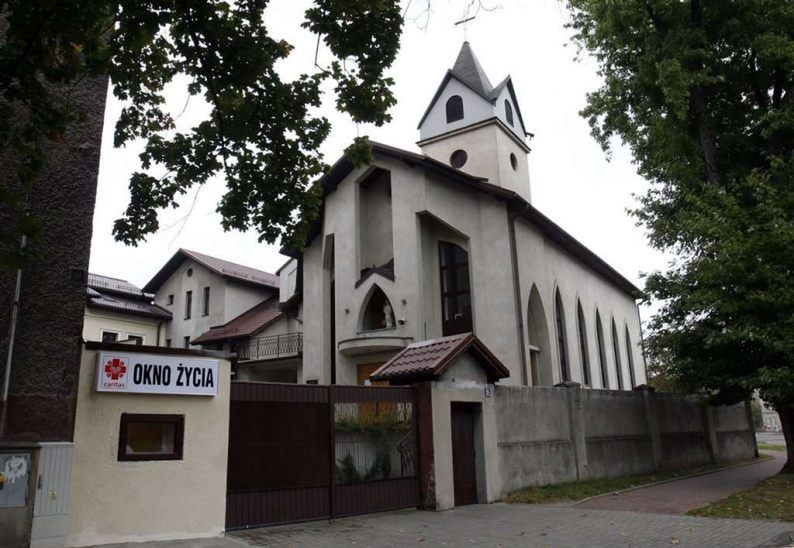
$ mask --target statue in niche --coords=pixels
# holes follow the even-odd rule
[[[394,321],[392,312],[392,308],[390,304],[387,299],[383,306],[384,318],[385,328],[389,329],[394,327]]]

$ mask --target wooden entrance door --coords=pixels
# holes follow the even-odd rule
[[[477,492],[474,433],[474,414],[475,408],[471,404],[459,403],[451,403],[451,424],[454,490],[455,506],[477,503]]]

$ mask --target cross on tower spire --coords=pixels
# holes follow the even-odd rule
[[[461,25],[462,23],[463,27],[464,37],[464,41],[468,41],[467,34],[467,32],[468,22],[476,18],[476,15],[470,17],[462,19],[454,23],[455,26]]]

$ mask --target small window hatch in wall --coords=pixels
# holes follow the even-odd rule
[[[134,414],[122,413],[121,418],[118,451],[118,461],[174,460],[183,460],[184,415],[144,414]]]

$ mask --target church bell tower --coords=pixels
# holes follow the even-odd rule
[[[530,191],[527,136],[531,136],[526,130],[511,79],[509,75],[496,86],[492,85],[473,52],[469,42],[464,42],[452,69],[448,70],[419,123],[420,139],[418,144],[424,154],[469,174],[487,178],[489,183],[511,190],[530,202]]]

